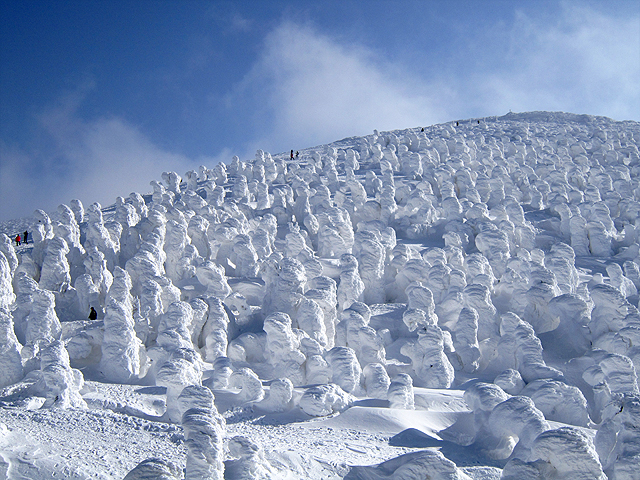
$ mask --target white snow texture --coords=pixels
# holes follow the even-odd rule
[[[301,151],[295,158],[258,151],[255,157],[178,174],[170,171],[149,183],[153,192],[116,198],[113,207],[73,200],[50,213],[37,209],[32,218],[0,224],[0,478],[204,479],[247,478],[637,479],[640,460],[640,394],[637,371],[640,366],[640,123],[567,113],[533,112],[469,120],[356,137]],[[32,242],[16,246],[13,237],[27,225]]]

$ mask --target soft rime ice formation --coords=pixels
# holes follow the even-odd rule
[[[3,345],[0,349],[0,388],[13,384],[22,379],[23,375],[23,368],[21,354],[22,345],[18,341],[14,331],[14,327],[12,317],[4,309],[0,308],[0,345]]]
[[[622,395],[608,405],[603,416],[603,420],[595,438],[595,447],[603,468],[611,478],[633,478],[637,473],[637,465],[640,458],[640,451],[638,447],[639,436],[637,426],[640,415],[640,398],[636,395]]]
[[[507,479],[532,478],[537,479],[561,479],[565,478],[605,480],[607,477],[604,473],[591,439],[582,431],[568,427],[563,427],[555,430],[549,430],[542,433],[534,440],[531,450],[524,461],[517,457],[509,461],[503,471],[502,478]]]
[[[405,454],[375,466],[362,466],[354,467],[345,478],[351,480],[362,480],[376,478],[403,478],[410,479],[427,478],[435,480],[468,480],[471,478],[458,468],[455,463],[445,457],[441,452],[434,450],[422,450],[422,451]]]
[[[384,366],[379,363],[369,363],[363,368],[364,384],[367,396],[373,398],[384,399],[387,395],[391,382],[388,374]]]
[[[335,412],[339,412],[347,408],[354,401],[354,397],[335,384],[324,384],[306,389],[299,402],[300,408],[309,415],[314,416],[322,416],[331,414]]]
[[[332,378],[332,382],[338,385],[347,392],[351,393],[355,391],[360,387],[360,383],[362,370],[355,353],[353,349],[348,347],[337,346],[326,353],[325,357],[329,365],[333,372]]]
[[[69,361],[69,355],[63,343],[59,341],[54,341],[41,351],[40,358],[42,376],[45,385],[46,399],[44,407],[54,408],[83,407],[86,405],[79,392],[83,385],[84,381],[82,373],[78,370],[70,368]]]
[[[542,411],[545,416],[548,420],[557,421],[578,426],[588,426],[590,421],[587,409],[587,402],[583,394],[577,387],[568,385],[562,382],[547,379],[543,380],[536,380],[527,384],[525,388],[518,393],[531,398],[538,409]]]
[[[302,366],[306,359],[305,355],[298,349],[298,340],[294,334],[291,325],[291,320],[287,314],[279,312],[270,315],[265,319],[263,328],[266,333],[265,355],[268,362],[273,366],[274,372],[278,372],[290,380],[296,385],[301,385],[305,383],[304,371]]]
[[[260,380],[256,373],[250,369],[245,367],[233,373],[229,379],[228,385],[232,388],[240,388],[238,398],[241,403],[256,402],[262,400],[264,397],[264,389]]]
[[[185,387],[180,394],[178,401],[182,415],[182,425],[185,431],[186,442],[188,450],[185,479],[201,479],[220,480],[224,478],[224,450],[223,439],[225,431],[226,422],[218,413],[214,403],[214,396],[208,388],[194,385]]]
[[[150,458],[141,462],[124,477],[124,480],[176,480],[182,478],[182,470],[176,465],[158,458]]]
[[[232,478],[242,480],[262,479],[271,478],[273,471],[271,466],[265,457],[263,448],[246,437],[242,436],[236,436],[229,439],[228,446],[231,459],[225,462],[225,478]]]
[[[88,379],[166,388],[166,421],[182,424],[187,442],[187,478],[241,478],[273,475],[263,447],[245,436],[228,439],[228,454],[223,451],[224,424],[213,406],[210,388],[232,414],[307,415],[316,417],[340,414],[352,406],[390,408],[400,417],[430,407],[425,389],[462,388],[468,409],[438,436],[502,463],[505,478],[633,478],[637,457],[637,403],[640,360],[640,157],[639,124],[586,116],[537,112],[351,138],[301,152],[300,159],[258,151],[254,157],[185,173],[166,172],[151,184],[153,194],[118,197],[113,208],[73,201],[51,214],[35,211],[31,246],[15,247],[7,235],[0,236],[0,386],[41,381],[33,389],[47,406],[82,408],[80,367]],[[415,452],[375,466],[352,468],[348,478],[390,477],[436,471],[444,478],[465,478],[463,472],[439,453]],[[176,476],[170,464],[151,458],[132,470],[128,478]],[[97,311],[97,321],[86,321],[91,307]]]
[[[399,374],[389,385],[387,394],[389,402],[391,408],[410,409],[414,409],[414,393],[412,380],[410,376],[406,374]]]
[[[59,339],[61,332],[61,325],[58,317],[55,311],[55,297],[53,293],[47,290],[40,289],[36,283],[30,278],[23,274],[18,280],[18,298],[17,298],[18,310],[23,316],[22,321],[23,328],[17,327],[16,331],[18,335],[24,332],[24,344],[31,346],[45,345],[54,340]]]
[[[437,325],[431,325],[426,327],[426,331],[419,332],[418,340],[414,342],[407,342],[401,349],[402,353],[411,359],[414,376],[418,385],[430,388],[449,388],[453,382],[454,376],[454,369],[444,351],[445,334]]]
[[[8,309],[11,304],[15,301],[15,295],[11,284],[12,274],[11,266],[7,258],[4,253],[0,252],[0,309]],[[15,271],[15,264],[13,269]]]
[[[102,356],[100,362],[100,368],[106,380],[125,384],[139,375],[141,366],[140,351],[143,347],[134,330],[133,307],[131,293],[131,280],[129,274],[120,267],[116,267],[113,282],[109,290],[106,301],[106,313],[104,319],[104,338],[102,346]]]
[[[291,409],[291,403],[293,396],[293,383],[287,378],[279,378],[274,380],[270,383],[268,396],[261,402],[259,404],[260,409],[270,412],[283,412]]]

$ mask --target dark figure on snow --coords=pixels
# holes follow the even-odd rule
[[[299,151],[296,151],[295,156],[296,160],[299,156]]]
[[[97,313],[94,308],[95,307],[91,307],[91,310],[88,318],[91,320],[96,320],[97,318]]]
[[[293,159],[294,157],[294,153],[293,150],[291,150],[290,155],[290,159],[294,160]]]
[[[424,132],[424,127],[422,127],[421,132]]]
[[[26,244],[28,243],[28,231],[25,231],[23,235],[23,243]]]
[[[456,126],[459,126],[459,122],[456,122]]]
[[[21,242],[21,238],[19,234],[15,237],[16,246],[19,246]]]

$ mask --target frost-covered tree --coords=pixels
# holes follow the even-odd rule
[[[224,476],[224,439],[226,428],[226,423],[223,417],[219,415],[214,404],[214,396],[208,388],[197,385],[192,385],[184,388],[178,398],[179,407],[182,412],[182,425],[185,433],[187,452],[185,479],[223,480]]]
[[[141,367],[144,360],[144,346],[136,335],[133,314],[133,307],[131,293],[131,279],[126,271],[117,266],[114,272],[114,278],[107,297],[104,321],[105,329],[102,347],[102,355],[99,368],[104,378],[111,382],[126,383],[137,379],[141,371]]]
[[[12,317],[5,308],[0,307],[0,388],[13,384],[22,379],[23,375],[23,368],[21,354],[22,345],[19,343],[14,331],[14,326]]]

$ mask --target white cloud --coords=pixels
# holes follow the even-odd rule
[[[504,67],[492,72],[480,72],[473,76],[473,84],[479,86],[470,90],[476,93],[476,103],[486,108],[491,105],[500,111],[557,110],[610,116],[618,120],[639,118],[640,100],[640,18],[636,16],[622,18],[608,15],[586,6],[570,2],[562,4],[561,14],[551,23],[519,13],[510,33],[509,55],[504,60]]]
[[[266,148],[279,147],[283,150],[333,141],[348,136],[369,134],[375,129],[386,130],[431,123],[443,118],[443,101],[441,89],[430,88],[429,84],[411,76],[408,70],[389,61],[375,57],[374,53],[357,46],[343,44],[318,32],[311,26],[285,22],[267,36],[262,56],[228,100],[230,107],[245,103],[248,98],[253,98],[256,118],[269,126],[260,133],[258,140]]]
[[[455,64],[444,73],[433,71],[419,76],[410,65],[402,65],[376,52],[335,37],[329,37],[310,25],[285,21],[266,37],[261,57],[227,100],[230,108],[252,109],[255,124],[254,141],[249,138],[250,149],[261,148],[281,151],[330,142],[347,136],[369,134],[374,128],[384,130],[416,126],[470,117],[500,115],[509,111],[554,110],[610,116],[616,119],[638,119],[640,102],[640,21],[638,17],[618,18],[576,3],[564,3],[558,16],[550,23],[544,15],[533,17],[518,12],[514,23],[505,26],[504,20],[497,19],[480,38],[470,38],[468,51],[450,55]],[[479,52],[493,68],[485,68],[472,56]],[[507,50],[506,58],[496,57]],[[496,42],[503,42],[502,48],[497,48]]]
[[[39,115],[39,121],[47,138],[46,145],[26,151],[2,144],[0,152],[2,159],[0,166],[1,189],[0,218],[7,219],[30,215],[37,208],[53,210],[61,203],[68,203],[71,199],[78,198],[85,204],[99,202],[103,205],[111,205],[117,196],[127,196],[134,191],[145,193],[151,191],[150,180],[160,179],[162,171],[175,171],[182,175],[188,170],[197,168],[200,164],[184,156],[165,151],[156,146],[135,127],[118,118],[101,118],[90,121],[81,120],[77,115],[77,110],[83,99],[83,92],[76,92],[67,96],[56,106]],[[209,166],[220,159],[199,159]],[[45,155],[38,153],[39,148],[45,150]]]

